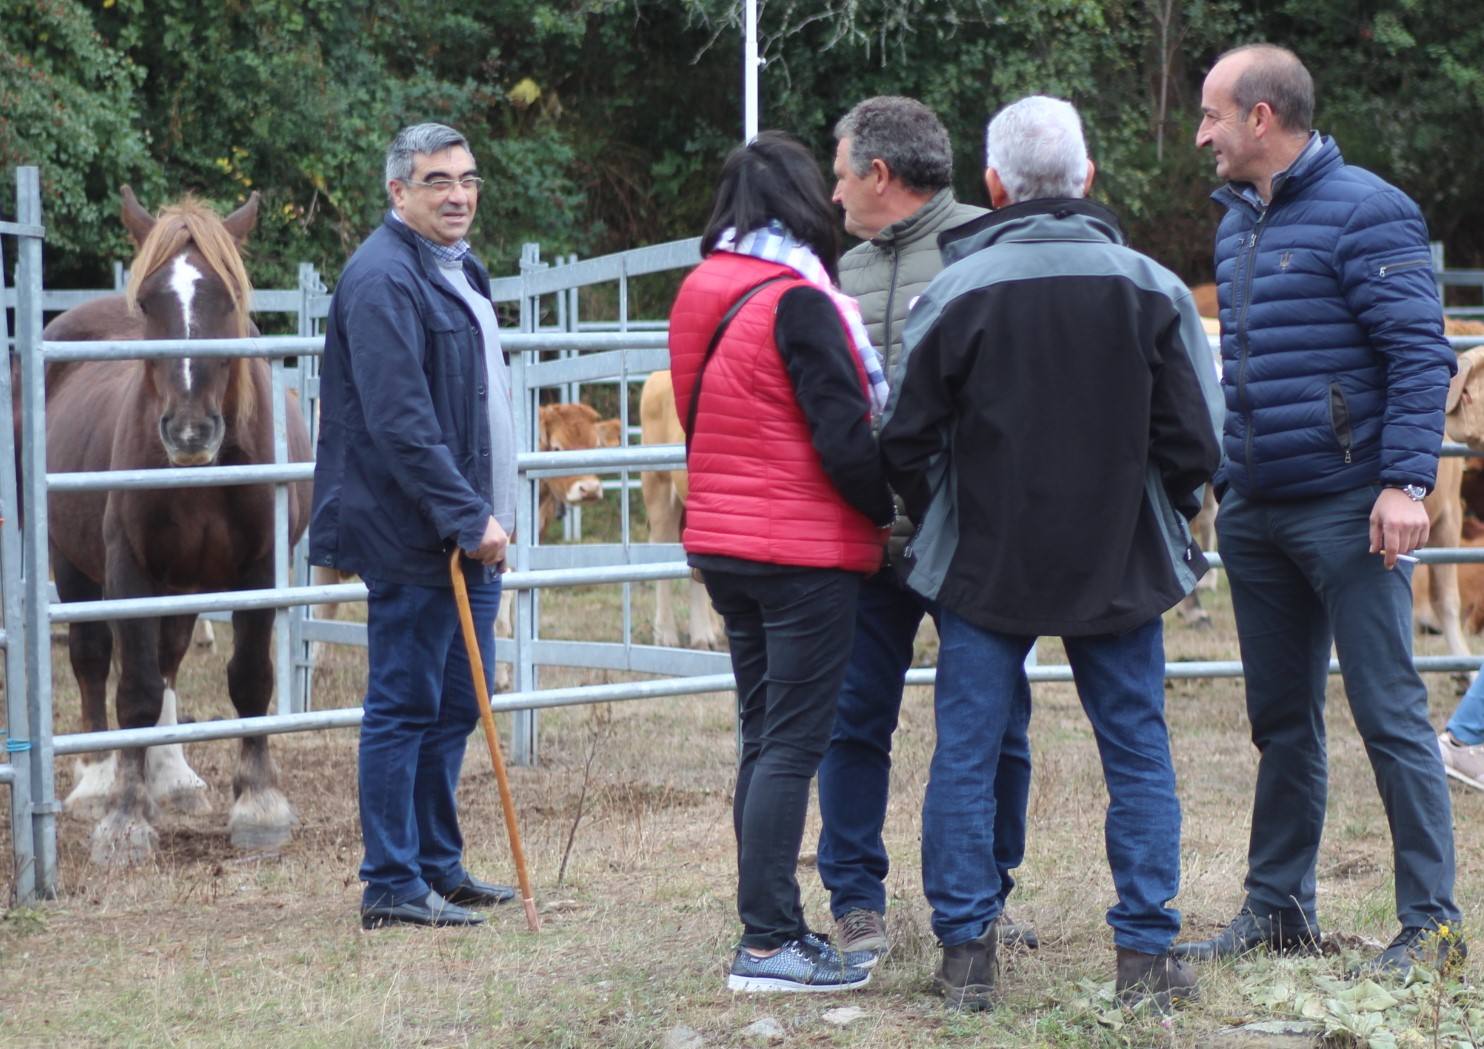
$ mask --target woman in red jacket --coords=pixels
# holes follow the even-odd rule
[[[860,577],[878,570],[893,510],[872,431],[872,415],[883,407],[885,383],[854,303],[835,288],[839,224],[817,163],[797,140],[780,132],[766,132],[728,157],[702,243],[703,262],[685,279],[671,313],[669,341],[677,411],[688,433],[689,490],[683,539],[690,564],[702,570],[713,603],[725,621],[737,684],[742,745],[733,812],[739,866],[738,909],[745,930],[728,976],[729,988],[748,991],[821,991],[864,986],[870,973],[853,965],[868,955],[843,957],[805,924],[795,872],[812,778],[826,749],[852,638],[854,605]]]

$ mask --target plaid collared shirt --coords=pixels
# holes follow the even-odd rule
[[[450,264],[460,262],[471,250],[470,246],[466,240],[461,239],[452,245],[444,245],[431,240],[412,230],[414,236],[431,250],[439,261]],[[388,212],[394,219],[405,226],[405,220],[394,208]]]

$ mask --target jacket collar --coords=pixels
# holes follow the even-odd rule
[[[880,248],[904,247],[931,233],[941,222],[945,216],[957,203],[951,187],[945,187],[936,193],[909,216],[885,227],[869,242]]]
[[[384,219],[383,227],[396,237],[416,254],[421,269],[430,282],[444,291],[454,294],[452,288],[442,274],[437,257],[426,242],[389,209]],[[463,271],[476,281],[476,286],[488,292],[489,279],[487,271],[471,250],[462,256]]]
[[[946,263],[951,263],[1001,241],[1056,241],[1099,240],[1122,245],[1126,243],[1126,238],[1116,215],[1106,207],[1083,198],[1041,198],[1008,205],[939,235],[939,244]]]
[[[1251,182],[1230,182],[1220,187],[1211,194],[1211,198],[1231,209],[1244,204],[1259,212],[1285,195],[1290,195],[1323,179],[1345,163],[1335,139],[1316,132],[1311,133],[1310,142],[1288,168],[1273,177],[1271,200],[1265,206]]]

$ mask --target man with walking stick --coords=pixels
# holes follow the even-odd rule
[[[493,666],[493,631],[509,533],[514,526],[515,448],[508,370],[499,346],[488,276],[464,239],[475,216],[482,181],[465,138],[452,128],[429,122],[400,130],[386,154],[385,179],[391,205],[383,225],[362,244],[343,272],[331,302],[321,380],[321,427],[317,450],[310,553],[312,563],[361,574],[368,587],[368,679],[359,749],[360,814],[365,847],[361,924],[368,929],[394,924],[467,927],[485,921],[476,910],[512,899],[513,889],[480,881],[465,869],[454,794],[468,737],[480,715],[451,585],[448,560],[455,548],[464,552],[464,578],[484,666]]]

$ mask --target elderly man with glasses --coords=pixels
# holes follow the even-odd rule
[[[365,850],[360,876],[365,885],[360,913],[363,929],[392,924],[467,926],[485,921],[476,910],[512,899],[512,889],[479,881],[465,869],[454,795],[467,739],[478,718],[467,652],[461,639],[447,562],[455,546],[465,553],[464,569],[486,672],[494,666],[493,631],[508,538],[514,526],[515,448],[508,369],[499,344],[488,274],[464,240],[475,216],[481,181],[466,139],[452,128],[428,122],[399,131],[386,154],[385,178],[392,209],[346,265],[332,299],[326,332],[310,553],[311,562],[362,575],[368,587],[368,679],[359,749],[359,802]]]

